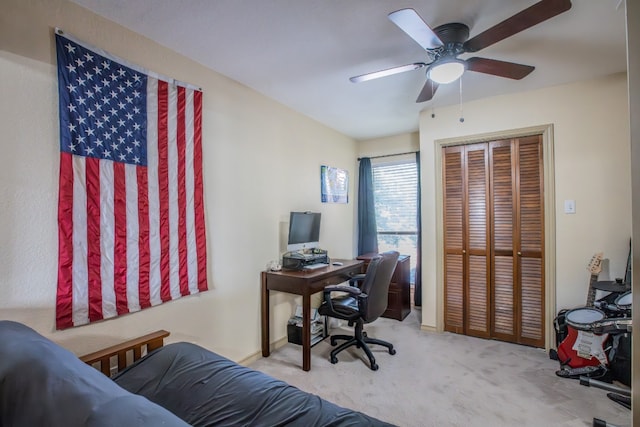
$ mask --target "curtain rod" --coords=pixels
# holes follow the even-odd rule
[[[371,159],[390,157],[395,156],[399,156],[403,155],[412,154],[418,153],[420,151],[409,151],[411,152],[407,152],[392,154],[383,155],[367,157]],[[359,157],[356,159],[359,161],[363,158]]]

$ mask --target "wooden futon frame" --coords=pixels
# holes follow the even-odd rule
[[[104,374],[110,377],[124,369],[150,352],[163,346],[164,340],[170,333],[164,330],[160,330],[155,332],[117,344],[80,357],[80,360],[94,367],[99,370]],[[117,364],[111,361],[117,361]]]

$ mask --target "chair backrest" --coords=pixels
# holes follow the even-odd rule
[[[361,289],[369,297],[361,303],[360,308],[361,317],[366,324],[376,319],[383,314],[387,307],[388,301],[388,291],[391,279],[395,270],[399,254],[397,251],[388,251],[375,257],[370,261]]]

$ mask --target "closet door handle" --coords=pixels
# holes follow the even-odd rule
[[[466,254],[466,250],[463,249],[462,252],[462,254]]]
[[[520,258],[522,255],[522,253],[521,252],[517,252],[517,254]]]

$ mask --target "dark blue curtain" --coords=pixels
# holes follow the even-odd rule
[[[416,152],[417,185],[417,254],[415,274],[414,295],[414,306],[421,306],[422,297],[421,292],[421,250],[422,244],[421,221],[421,188],[420,157],[420,153]]]
[[[358,208],[358,255],[369,253],[378,253],[377,232],[374,198],[373,178],[370,158],[361,158],[359,168]]]

